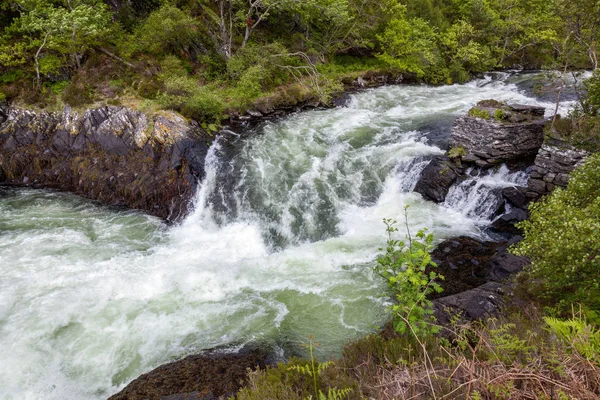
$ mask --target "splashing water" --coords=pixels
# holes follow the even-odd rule
[[[68,194],[26,189],[1,189],[0,194],[0,399],[100,399],[118,391],[135,377],[175,358],[217,346],[237,346],[256,341],[289,355],[298,353],[310,333],[320,342],[320,357],[335,356],[347,340],[364,335],[387,318],[382,282],[369,268],[386,239],[382,218],[401,218],[405,204],[409,204],[411,229],[430,228],[438,239],[456,235],[478,235],[478,215],[467,192],[460,201],[449,200],[445,206],[431,203],[411,192],[430,155],[441,154],[453,119],[480,99],[493,98],[529,104],[540,104],[511,83],[509,74],[458,85],[439,87],[417,86],[382,87],[353,95],[347,107],[301,113],[264,126],[244,139],[215,142],[206,161],[207,175],[197,195],[195,212],[177,227],[166,227],[159,220],[136,213],[106,208]],[[520,183],[502,171],[482,179]]]

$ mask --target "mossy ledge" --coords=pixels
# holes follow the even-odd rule
[[[108,205],[123,206],[141,210],[171,222],[176,222],[188,213],[199,181],[204,177],[204,160],[212,138],[194,122],[187,120],[173,112],[162,112],[150,115],[129,108],[117,106],[105,106],[87,110],[81,113],[67,107],[61,112],[38,112],[5,105],[0,105],[0,184],[55,188],[73,192]]]

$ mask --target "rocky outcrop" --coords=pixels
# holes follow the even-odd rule
[[[482,286],[450,296],[438,299],[434,301],[434,314],[438,322],[444,325],[449,323],[457,314],[461,319],[468,320],[484,320],[497,314],[504,303],[504,299],[507,293],[507,286],[496,282],[488,282]]]
[[[463,172],[463,169],[460,165],[456,164],[446,156],[435,156],[423,171],[415,187],[414,191],[421,194],[425,199],[440,203],[444,201],[449,190]]]
[[[508,242],[499,242],[481,241],[468,237],[463,236],[445,240],[432,253],[432,259],[437,265],[436,271],[443,275],[446,279],[440,283],[444,289],[443,295],[445,296],[457,294],[477,287],[490,281],[501,282],[512,274],[520,271],[529,262],[525,258],[513,255],[508,252],[509,246],[520,238],[518,237]]]
[[[522,270],[529,262],[526,258],[517,256],[509,253],[508,248],[523,238],[516,236],[511,240],[506,242],[486,242],[467,237],[460,237],[449,239],[441,243],[432,254],[433,260],[438,264],[437,271],[446,278],[440,283],[444,289],[442,296],[434,300],[435,315],[441,323],[446,323],[451,319],[452,315],[461,314],[464,319],[472,320],[485,318],[498,312],[502,304],[502,299],[507,289],[506,280],[512,275]]]
[[[535,159],[533,169],[528,184],[527,197],[531,199],[536,199],[551,192],[556,187],[566,187],[569,180],[569,176],[572,171],[583,164],[589,155],[588,151],[577,149],[564,142],[552,138],[542,145]]]
[[[237,353],[208,353],[189,356],[181,360],[162,365],[148,373],[142,375],[133,381],[120,392],[110,397],[109,400],[214,400],[218,398],[228,398],[236,393],[246,379],[248,369],[266,368],[267,362],[267,354],[261,350],[244,349]]]
[[[186,214],[196,190],[197,183],[204,175],[204,160],[208,147],[208,138],[196,123],[187,121],[175,113],[166,112],[149,116],[141,112],[123,107],[106,106],[79,113],[67,108],[61,113],[38,112],[16,108],[7,109],[5,120],[0,123],[0,183],[57,188],[74,192],[109,205],[116,205],[139,209],[173,222]]]
[[[508,106],[494,101],[483,101],[470,111],[468,115],[457,118],[452,129],[450,140],[450,147],[463,149],[462,161],[469,163],[474,163],[481,167],[486,167],[498,164],[532,160],[543,142],[545,122],[544,115],[544,107],[517,105]]]

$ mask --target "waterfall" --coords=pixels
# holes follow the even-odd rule
[[[322,358],[337,356],[347,341],[365,334],[387,320],[386,300],[380,296],[386,286],[370,269],[386,239],[383,217],[401,220],[407,204],[411,230],[428,227],[438,240],[457,235],[480,235],[480,223],[493,217],[490,193],[499,188],[524,183],[525,175],[509,173],[506,167],[468,179],[452,188],[445,205],[431,203],[411,191],[431,155],[442,154],[452,121],[478,101],[489,98],[552,107],[517,86],[518,75],[506,73],[458,86],[388,86],[353,94],[347,107],[298,113],[256,128],[253,134],[225,136],[213,143],[206,159],[206,176],[198,191],[194,211],[182,224],[167,227],[157,219],[135,212],[107,208],[66,193],[25,189],[1,190],[0,194],[0,399],[103,399],[123,388],[131,380],[165,362],[217,346],[236,347],[256,341],[285,355],[303,354],[306,337],[311,333],[321,345],[317,350]]]
[[[470,177],[457,184],[452,186],[444,202],[444,206],[450,209],[458,210],[471,219],[475,220],[482,223],[490,223],[503,209],[502,189],[507,187],[526,186],[529,174],[524,171],[510,172],[507,166],[503,164],[496,170],[482,171],[478,169],[469,168],[464,174]]]

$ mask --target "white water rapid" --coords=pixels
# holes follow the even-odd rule
[[[436,205],[411,192],[429,155],[440,154],[453,119],[479,100],[491,98],[529,104],[541,103],[515,82],[526,82],[521,75],[498,74],[463,85],[437,87],[417,86],[389,86],[354,94],[346,107],[300,113],[266,125],[253,134],[227,142],[221,139],[212,147],[207,162],[207,176],[197,196],[196,211],[178,226],[166,227],[158,220],[138,213],[106,208],[69,194],[27,189],[0,189],[0,400],[104,399],[122,388],[131,380],[165,362],[215,346],[235,347],[258,341],[287,355],[300,353],[309,333],[316,337],[321,358],[337,355],[345,342],[371,331],[386,320],[385,298],[381,297],[383,282],[369,269],[385,240],[383,218],[401,219],[404,206],[408,204],[411,230],[427,227],[440,239],[457,235],[480,235],[478,224],[490,217],[477,207],[486,191],[482,186],[502,187],[522,183],[523,176],[500,170],[469,186],[454,188],[445,205]],[[551,112],[554,105],[542,102]]]

